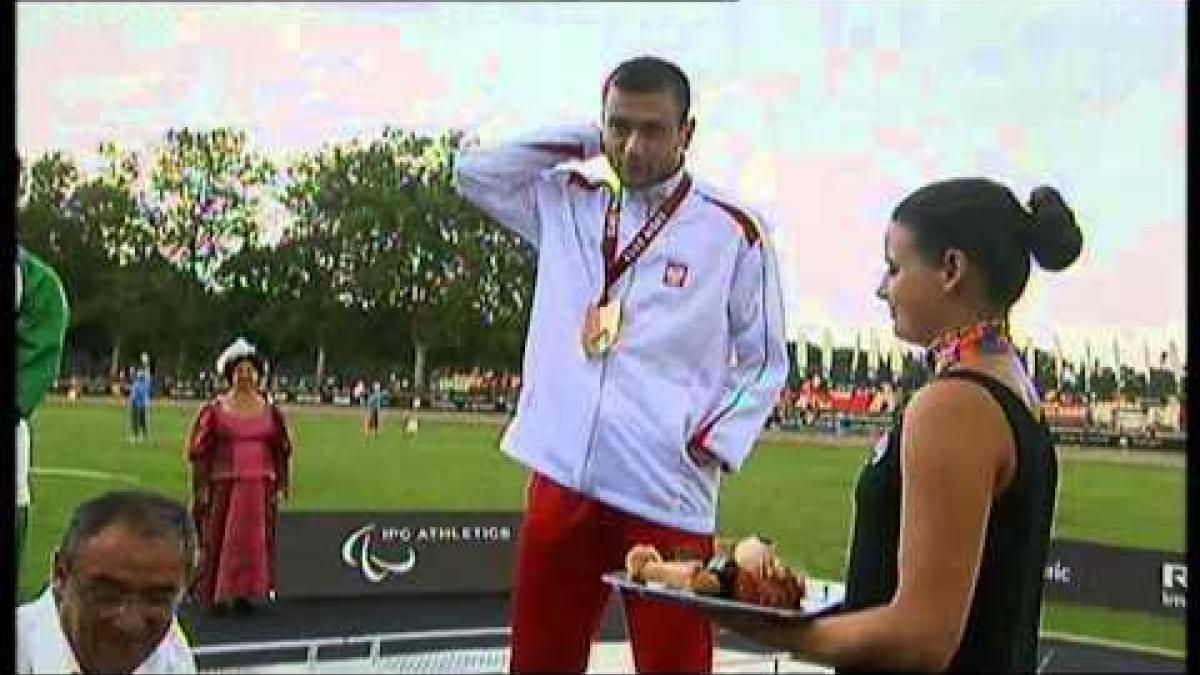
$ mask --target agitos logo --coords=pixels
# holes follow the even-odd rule
[[[399,538],[396,529],[386,529],[379,533],[375,524],[371,523],[356,530],[347,536],[343,543],[341,551],[343,561],[348,566],[360,569],[363,575],[369,582],[376,583],[380,582],[390,574],[402,575],[414,568],[416,561],[415,551],[411,545],[404,544],[405,556],[399,561],[385,559],[376,554],[373,549],[375,542],[387,543]]]

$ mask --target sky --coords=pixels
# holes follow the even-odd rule
[[[1084,232],[1084,252],[1073,266],[1058,274],[1036,270],[1011,319],[1016,335],[1039,344],[1139,363],[1174,342],[1185,353],[1185,3],[1154,0],[862,2],[748,0],[698,3],[17,3],[17,142],[23,156],[56,149],[91,158],[101,139],[140,149],[161,140],[167,128],[233,125],[247,130],[253,145],[278,157],[348,138],[377,136],[386,124],[430,133],[457,127],[497,141],[536,127],[599,119],[601,82],[612,67],[633,56],[652,53],[677,62],[691,78],[697,129],[688,160],[693,172],[739,196],[766,215],[780,256],[789,336],[816,340],[828,328],[840,344],[865,334],[890,340],[888,311],[873,295],[883,269],[883,232],[894,204],[925,183],[957,176],[988,176],[1009,185],[1023,201],[1037,184],[1055,185],[1073,208]]]

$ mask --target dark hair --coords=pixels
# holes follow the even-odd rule
[[[264,375],[265,363],[262,357],[255,352],[250,354],[245,354],[229,359],[225,365],[222,374],[228,380],[232,383],[232,374],[237,365],[243,361],[247,361],[251,362],[260,378]]]
[[[61,541],[59,554],[68,560],[75,556],[83,542],[113,524],[119,523],[131,528],[141,536],[148,538],[177,540],[182,544],[185,567],[190,575],[197,562],[197,530],[186,508],[177,501],[153,492],[131,489],[110,491],[81,504],[75,510]]]
[[[1064,269],[1076,260],[1082,250],[1082,234],[1071,210],[1056,189],[1048,186],[1035,187],[1030,196],[1027,211],[1007,187],[987,178],[959,178],[932,183],[913,192],[898,204],[892,214],[893,221],[911,229],[916,247],[928,262],[938,264],[948,248],[959,249],[982,270],[987,301],[996,308],[1007,311],[1022,295],[1030,272],[1030,254],[1043,269],[1055,271]]]
[[[680,123],[686,122],[690,108],[690,87],[687,77],[681,68],[667,60],[652,56],[641,56],[623,62],[613,70],[605,81],[602,91],[602,101],[606,99],[609,89],[613,86],[624,91],[640,93],[649,93],[669,91],[673,94],[681,110]]]

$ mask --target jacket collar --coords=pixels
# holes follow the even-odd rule
[[[665,179],[657,183],[639,189],[629,189],[629,194],[645,204],[648,209],[654,208],[666,200],[682,179],[686,169],[682,165],[675,172]]]

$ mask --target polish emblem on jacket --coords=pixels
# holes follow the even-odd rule
[[[666,286],[680,288],[685,286],[688,274],[688,269],[687,265],[679,262],[669,261],[666,266],[664,272],[663,282]]]

